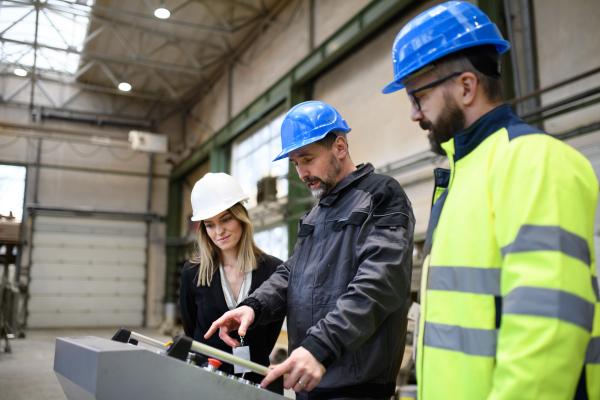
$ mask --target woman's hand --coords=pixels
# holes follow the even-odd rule
[[[209,338],[219,329],[219,337],[227,344],[233,348],[240,346],[239,342],[229,336],[230,332],[237,330],[240,336],[245,336],[248,328],[253,322],[255,317],[254,310],[250,307],[246,306],[242,306],[226,313],[212,324],[210,328],[204,336],[205,340]]]

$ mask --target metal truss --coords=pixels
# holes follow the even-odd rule
[[[30,107],[34,107],[34,91],[39,89],[56,109],[67,107],[75,97],[59,102],[46,87],[45,81],[75,87],[80,90],[121,96],[152,102],[151,110],[159,103],[170,104],[171,113],[182,108],[183,100],[192,92],[191,88],[203,87],[211,82],[204,75],[209,70],[212,78],[217,67],[234,61],[240,51],[240,47],[246,48],[250,38],[256,38],[264,26],[274,20],[274,9],[281,9],[286,0],[275,3],[269,10],[262,1],[215,0],[187,0],[170,10],[172,19],[160,20],[149,14],[99,5],[88,6],[64,0],[57,0],[50,3],[46,0],[1,0],[0,8],[31,6],[31,10],[0,32],[0,42],[23,46],[22,54],[8,60],[4,53],[0,61],[0,75],[7,75],[12,68],[24,68],[30,75],[9,93],[3,93],[2,101],[8,102],[27,89],[31,90]],[[76,16],[89,18],[94,30],[89,30],[82,46],[75,48],[62,36],[60,29],[53,24],[47,13],[52,13],[64,16]],[[64,71],[39,68],[39,62],[46,56],[39,50],[45,50],[77,55],[81,58],[78,70],[72,74]],[[120,71],[127,71],[127,66],[133,69],[137,76],[145,76],[145,83],[155,82],[152,87],[160,87],[162,92],[135,91],[125,92],[118,90]],[[196,3],[202,6],[214,22],[211,26],[177,20],[177,15],[182,13],[188,5]],[[33,42],[6,37],[7,31],[35,13],[35,38]],[[39,43],[37,33],[40,15],[45,15],[64,43],[50,44]],[[127,53],[116,54],[91,50],[87,46],[91,41],[103,40],[111,36]],[[175,49],[181,56],[182,64],[150,59],[166,48]],[[92,70],[101,74],[114,86],[105,86],[80,81],[81,77]],[[193,85],[186,84],[184,90],[171,83],[166,72],[181,74]],[[24,65],[21,60],[34,53],[34,65]],[[143,0],[151,13],[156,6],[156,0]],[[154,22],[151,27],[133,23],[134,20]],[[139,44],[130,42],[132,32],[139,36]],[[233,17],[235,9],[244,9],[243,16]],[[222,5],[229,7],[229,15],[221,15]],[[244,34],[232,44],[231,39],[243,30]],[[178,33],[167,32],[173,25],[178,27]],[[142,42],[146,38],[148,43],[142,52]]]

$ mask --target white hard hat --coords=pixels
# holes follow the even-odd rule
[[[198,221],[213,217],[235,205],[236,203],[248,200],[249,198],[243,191],[242,187],[234,178],[227,174],[223,173],[207,173],[203,178],[196,182],[191,194],[191,201],[193,212],[192,221]]]

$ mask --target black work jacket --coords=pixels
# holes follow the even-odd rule
[[[276,273],[242,303],[254,308],[256,317],[252,327],[267,324],[286,315],[290,351],[302,346],[311,352],[327,369],[321,381],[308,397],[376,397],[393,396],[404,349],[408,309],[410,304],[414,218],[410,202],[398,182],[393,178],[375,173],[372,164],[362,165],[339,182],[332,192],[300,219],[298,238],[292,257],[277,269]]]
[[[200,265],[187,262],[183,268],[180,286],[180,302],[181,316],[185,334],[197,341],[227,352],[232,354],[232,348],[219,338],[218,332],[208,339],[203,338],[213,322],[229,311],[223,293],[220,274],[217,269],[214,275],[210,286],[197,286],[197,273]],[[283,316],[259,328],[248,332],[244,340],[250,346],[251,360],[265,366],[270,365],[269,356],[279,335],[283,321]],[[257,269],[252,272],[252,281],[250,291],[252,293],[275,272],[276,268],[283,262],[279,259],[265,254],[263,262],[258,262]],[[227,373],[233,374],[233,366],[225,362],[219,369]],[[238,334],[235,332],[230,334],[231,337],[240,340]]]

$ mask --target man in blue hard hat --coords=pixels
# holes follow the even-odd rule
[[[396,380],[404,352],[408,308],[410,303],[414,218],[409,200],[397,181],[387,176],[376,174],[371,163],[355,166],[349,156],[346,134],[351,129],[334,108],[322,102],[312,101],[297,105],[287,113],[281,128],[282,151],[275,160],[288,157],[319,203],[300,218],[298,238],[292,257],[236,309],[227,313],[213,324],[206,336],[212,335],[220,327],[220,338],[233,347],[240,345],[227,334],[236,328],[241,336],[249,329],[287,316],[287,330],[291,356],[271,372],[263,381],[263,387],[285,373],[290,373],[283,386],[296,390],[298,399],[389,399],[395,392]]]
[[[420,294],[421,305],[416,366],[419,400],[450,399],[600,399],[600,297],[594,263],[594,222],[598,193],[598,183],[590,163],[577,151],[539,130],[528,125],[502,100],[500,54],[510,49],[497,28],[481,10],[467,2],[447,2],[418,15],[400,31],[393,45],[394,79],[382,92],[389,93],[405,88],[412,103],[411,118],[427,131],[433,152],[448,155],[452,170],[436,169],[434,199],[424,252],[425,257]]]

